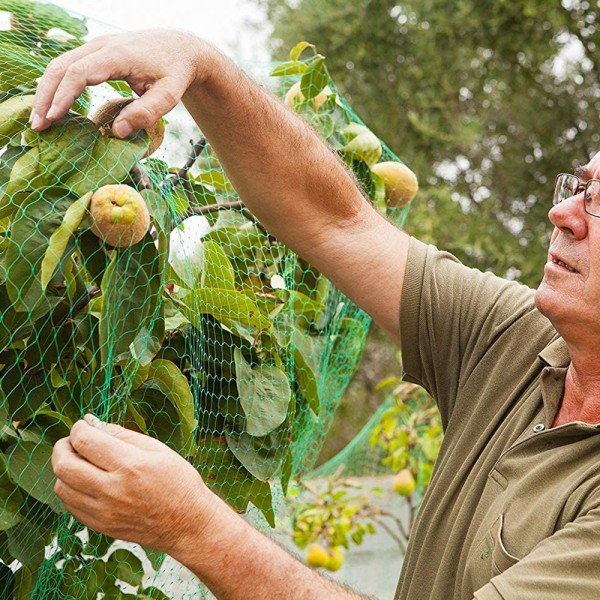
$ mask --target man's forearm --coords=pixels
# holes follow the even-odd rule
[[[290,600],[315,600],[319,599],[336,600],[357,600],[367,598],[345,589],[322,577],[301,563],[276,544],[254,529],[222,502],[218,501],[219,505],[210,524],[195,534],[193,521],[185,537],[170,555],[193,572],[211,591],[219,600]]]
[[[282,241],[302,254],[308,261],[318,257],[319,252],[314,243],[328,226],[344,227],[371,209],[358,189],[352,176],[332,150],[326,146],[304,121],[258,85],[216,50],[202,52],[205,77],[189,88],[183,99],[186,107],[212,145],[239,195],[264,225]]]

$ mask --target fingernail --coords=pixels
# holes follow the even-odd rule
[[[84,416],[84,420],[90,425],[97,428],[101,429],[106,428],[106,423],[97,418],[96,416],[90,413],[89,413]]]
[[[129,135],[133,130],[131,126],[127,120],[123,119],[114,123],[113,128],[113,132],[118,138],[123,138]]]
[[[41,124],[41,120],[40,116],[36,113],[32,113],[30,119],[30,124],[32,129],[37,129]]]
[[[52,105],[47,114],[46,118],[50,120],[52,120],[58,118],[59,114],[59,109],[56,105]]]

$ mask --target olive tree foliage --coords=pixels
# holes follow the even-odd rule
[[[483,3],[476,0],[406,0],[400,4],[389,0],[295,0],[255,0],[264,6],[273,25],[272,46],[274,57],[283,59],[287,48],[300,38],[312,41],[326,57],[331,75],[360,117],[418,174],[421,188],[409,215],[408,230],[418,237],[454,253],[467,264],[517,278],[534,287],[540,280],[551,226],[547,218],[555,175],[587,161],[600,146],[600,133],[597,125],[600,112],[599,50],[596,44],[597,6],[588,1],[504,0]]]

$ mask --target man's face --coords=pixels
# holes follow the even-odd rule
[[[600,219],[584,212],[583,191],[553,207],[549,213],[549,219],[555,227],[551,240],[543,279],[537,291],[535,299],[538,308],[553,324],[563,337],[587,335],[600,336]],[[587,165],[576,172],[582,181],[593,178],[600,179],[600,153],[597,153]]]

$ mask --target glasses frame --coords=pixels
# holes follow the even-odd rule
[[[577,176],[571,173],[560,173],[556,176],[555,181],[553,195],[553,207],[558,205],[565,200],[557,200],[557,194],[559,178],[565,176],[576,179],[578,183],[575,193],[568,197],[573,197],[583,192],[582,199],[585,213],[596,218],[600,218],[600,209],[598,214],[590,212],[587,207],[586,196],[590,184],[597,183],[600,187],[600,179],[590,179],[584,182]]]

